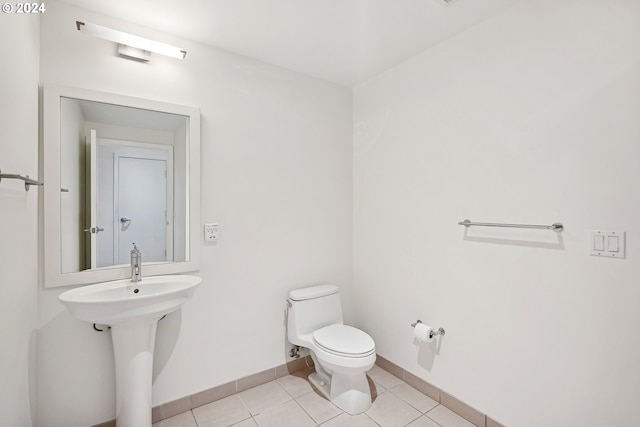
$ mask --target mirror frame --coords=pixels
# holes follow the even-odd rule
[[[66,97],[181,115],[189,117],[188,164],[188,190],[189,260],[185,262],[151,263],[143,265],[143,276],[192,272],[199,270],[200,264],[201,235],[200,231],[200,112],[198,108],[86,89],[59,85],[47,84],[42,87],[43,97],[43,156],[44,196],[43,222],[44,226],[44,287],[48,288],[101,282],[130,278],[130,266],[120,266],[75,272],[63,273],[61,265],[61,200],[60,196],[61,180],[60,168],[61,156],[60,97]]]

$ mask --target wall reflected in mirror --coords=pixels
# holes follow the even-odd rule
[[[60,101],[60,246],[61,273],[70,273],[108,268],[128,264],[133,242],[140,250],[145,264],[189,261],[188,237],[189,233],[188,167],[189,117],[182,115],[72,98],[61,96]]]

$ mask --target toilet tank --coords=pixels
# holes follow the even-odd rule
[[[287,331],[290,343],[297,343],[296,336],[302,336],[310,334],[314,331],[328,325],[343,323],[343,318],[340,299],[337,286],[331,285],[319,285],[310,287],[293,290],[289,294],[288,300],[289,304],[287,320],[288,326]]]

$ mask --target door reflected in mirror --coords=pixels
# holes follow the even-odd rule
[[[61,242],[61,272],[66,273],[128,264],[130,251],[135,243],[142,253],[146,262],[182,262],[189,259],[185,243],[188,230],[186,215],[188,200],[185,186],[187,169],[186,160],[188,117],[180,115],[65,97],[60,97],[61,147],[61,224],[63,231]]]
[[[135,244],[141,252],[145,275],[192,272],[199,270],[199,209],[200,114],[197,108],[65,86],[47,85],[43,89],[44,115],[43,168],[46,185],[44,193],[44,249],[45,287],[93,283],[130,277],[130,252]]]

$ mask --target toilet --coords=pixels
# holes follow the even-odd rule
[[[366,411],[372,404],[371,394],[366,374],[374,365],[376,358],[374,339],[362,330],[343,324],[343,316],[338,288],[333,285],[319,285],[290,291],[287,301],[287,336],[290,343],[309,349],[315,365],[315,372],[309,375],[309,381],[328,399],[341,409],[352,415]]]

